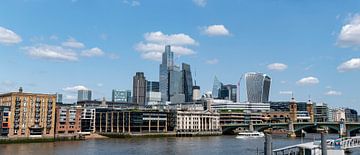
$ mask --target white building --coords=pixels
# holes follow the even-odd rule
[[[220,114],[218,113],[207,111],[177,111],[176,117],[176,132],[217,132],[221,131],[220,122]]]
[[[330,110],[332,111],[332,120],[335,122],[345,121],[346,120],[345,109],[339,108],[335,109]]]
[[[235,103],[231,101],[227,100],[214,99],[211,105],[211,109],[216,110],[242,110],[245,112],[265,112],[270,111],[270,104],[268,103]]]

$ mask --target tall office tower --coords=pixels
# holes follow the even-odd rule
[[[169,81],[170,81],[169,77],[170,73],[169,74],[169,69],[173,68],[174,64],[174,54],[171,50],[171,46],[169,45],[168,44],[165,48],[165,51],[162,55],[162,63],[160,64],[159,83],[160,90],[161,96],[161,101],[163,102],[170,101],[169,92]]]
[[[247,73],[245,74],[246,86],[248,102],[253,103],[265,103],[269,101],[269,95],[271,80],[271,78],[265,74],[261,73]]]
[[[191,72],[190,65],[185,63],[182,63],[183,82],[182,81],[183,89],[183,93],[185,96],[185,100],[186,102],[190,102],[192,101],[193,89],[192,76]]]
[[[133,101],[131,99],[131,91],[129,90],[118,90],[114,89],[113,91],[112,89],[112,101],[115,102],[129,102]]]
[[[92,96],[92,91],[90,90],[78,90],[78,100],[77,101],[91,100]]]
[[[169,69],[169,74],[168,79],[169,77],[168,90],[169,94],[168,95],[169,101],[173,103],[180,103],[185,102],[185,96],[183,92],[183,80],[182,73],[179,67],[178,66],[174,66]]]
[[[220,97],[218,98],[230,100],[234,102],[236,102],[237,92],[237,87],[238,86],[229,84],[227,85],[222,86],[220,93]]]
[[[136,104],[141,105],[145,105],[146,97],[146,79],[143,72],[136,72],[136,74],[133,78],[133,103]]]
[[[215,76],[214,80],[213,87],[212,95],[214,99],[215,99],[219,98],[220,94],[220,90],[223,84],[219,81],[217,77]]]
[[[149,105],[159,104],[161,101],[161,95],[159,87],[159,82],[155,81],[147,81],[146,90],[146,104]]]
[[[63,103],[63,95],[58,93],[56,93],[56,103]]]

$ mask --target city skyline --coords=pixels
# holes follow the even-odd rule
[[[112,89],[132,89],[132,76],[137,72],[143,72],[148,80],[157,82],[160,60],[165,44],[171,44],[175,54],[174,59],[176,63],[184,62],[191,65],[193,74],[196,72],[196,80],[202,92],[211,91],[214,77],[225,83],[236,84],[243,73],[250,72],[260,72],[268,74],[272,80],[269,100],[273,101],[290,99],[292,92],[297,100],[306,101],[309,97],[316,102],[325,102],[334,107],[342,106],[360,109],[360,98],[355,86],[360,84],[357,79],[360,75],[360,61],[358,48],[360,44],[360,17],[358,7],[360,2],[352,1],[345,3],[341,1],[327,2],[323,1],[313,2],[266,2],[234,1],[232,5],[209,0],[205,1],[156,2],[144,1],[109,1],[101,3],[97,1],[69,0],[60,2],[38,0],[6,1],[0,7],[0,65],[4,69],[0,81],[0,92],[16,91],[21,85],[25,92],[38,92],[63,93],[63,101],[76,101],[78,89],[92,89],[94,99],[100,99],[104,96],[110,101]],[[241,84],[241,102],[246,98],[244,79]]]

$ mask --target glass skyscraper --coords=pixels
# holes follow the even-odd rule
[[[183,90],[185,97],[185,101],[187,102],[191,102],[192,100],[193,93],[192,90],[193,87],[192,78],[191,72],[190,65],[185,63],[182,63],[182,70],[183,76],[181,77],[183,77],[182,81],[183,86]]]
[[[91,100],[92,95],[92,91],[90,90],[78,90],[78,101],[82,101],[87,100],[87,101]]]
[[[174,63],[174,59],[173,57],[174,55],[172,51],[171,52],[171,47],[172,46],[168,45],[165,47],[165,51],[162,55],[162,62],[160,65],[159,84],[159,86],[161,94],[161,101],[163,102],[170,101],[169,92],[169,73],[170,75],[169,69],[172,68],[173,68]]]
[[[271,78],[265,74],[261,73],[248,73],[246,74],[245,75],[246,84],[247,96],[248,102],[253,103],[265,103],[269,101],[269,95],[271,80]]]
[[[161,95],[159,87],[159,82],[155,81],[147,81],[146,90],[146,99],[147,97],[146,104],[148,105],[159,104],[157,103],[161,102]]]
[[[213,86],[213,89],[212,94],[213,98],[217,99],[217,97],[218,99],[220,95],[220,91],[223,85],[218,79],[215,75]]]

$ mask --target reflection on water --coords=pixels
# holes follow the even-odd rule
[[[218,136],[216,137],[177,137],[155,138],[139,138],[117,139],[102,139],[82,141],[72,141],[49,143],[14,144],[6,144],[0,145],[0,154],[19,155],[37,154],[42,155],[48,154],[65,155],[96,155],[100,154],[104,155],[109,154],[194,154],[198,155],[217,154],[227,155],[228,154],[238,154],[249,155],[256,154],[257,150],[261,153],[263,150],[263,138],[253,139],[238,139],[233,136]],[[290,139],[283,135],[273,135],[273,145],[274,149],[303,142],[307,142],[320,139],[320,135],[314,134],[310,134],[303,138]],[[356,154],[360,154],[360,149],[353,151],[352,155]],[[329,135],[328,138],[336,138],[336,135]]]

